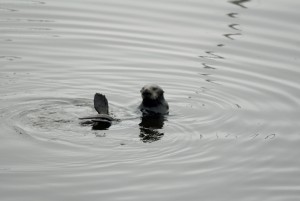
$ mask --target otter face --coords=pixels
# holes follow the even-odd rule
[[[148,84],[150,85],[145,85],[141,90],[141,95],[143,99],[157,100],[158,99],[162,97],[163,97],[164,90],[163,92],[162,88],[157,85],[153,84]]]

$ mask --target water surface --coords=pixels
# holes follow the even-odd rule
[[[254,0],[239,1],[163,0],[158,1],[132,0],[93,0],[57,1],[3,0],[0,5],[0,70],[0,139],[0,200],[150,200],[273,200],[295,201],[300,198],[299,143],[300,118],[299,66],[300,2],[295,0],[280,1]],[[155,83],[162,86],[170,106],[170,114],[158,124],[149,128],[136,109],[141,100],[139,90],[146,83]],[[97,113],[93,108],[93,96],[95,92],[103,93],[108,97],[111,115],[123,120],[113,125],[107,130],[92,130],[90,126],[82,126],[77,118]]]

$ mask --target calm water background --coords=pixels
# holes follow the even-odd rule
[[[300,93],[299,89],[300,67],[300,25],[300,1],[292,0],[212,1],[196,0],[81,0],[63,1],[1,0],[0,5],[0,155],[0,199],[13,201],[52,200],[188,200],[293,201],[300,199],[300,134]],[[146,83],[156,83],[162,86],[170,106],[170,114],[164,122],[162,128],[143,130],[139,113],[136,109],[141,99],[139,93],[140,88]],[[90,126],[81,126],[78,117],[95,114],[92,101],[95,92],[105,93],[109,101],[112,115],[124,120],[105,131],[91,130]],[[148,134],[154,138],[145,138]]]

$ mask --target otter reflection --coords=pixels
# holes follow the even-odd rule
[[[142,142],[143,141],[145,143],[150,143],[159,140],[163,137],[164,133],[159,131],[159,129],[162,129],[164,125],[165,117],[162,115],[145,115],[147,116],[142,116],[141,121],[140,125],[139,123],[140,129],[140,134],[139,136]]]

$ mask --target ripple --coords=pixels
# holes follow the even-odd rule
[[[99,133],[91,131],[91,127],[84,127],[80,125],[80,121],[77,119],[81,116],[86,116],[94,113],[91,103],[92,101],[88,99],[81,99],[61,98],[57,99],[52,97],[41,97],[35,99],[31,98],[27,100],[23,100],[22,103],[17,103],[2,109],[2,117],[6,116],[6,121],[9,126],[15,128],[19,134],[30,136],[37,140],[46,141],[63,141],[76,144],[89,144]],[[120,130],[123,127],[119,126]]]
[[[80,2],[68,5],[64,4],[59,7],[54,4],[35,2],[20,3],[16,8],[23,12],[17,15],[12,13],[3,22],[14,23],[14,27],[20,27],[32,30],[23,36],[22,42],[15,37],[10,37],[12,42],[5,45],[9,47],[18,44],[22,53],[21,55],[1,56],[0,59],[13,63],[21,59],[28,63],[32,60],[40,60],[31,69],[37,72],[50,72],[40,74],[46,81],[55,80],[60,84],[74,88],[89,88],[97,91],[98,80],[102,80],[100,89],[106,94],[110,94],[114,97],[111,102],[116,114],[122,117],[130,116],[138,118],[136,114],[125,112],[135,110],[128,104],[129,110],[117,100],[120,99],[136,99],[138,90],[132,90],[148,82],[160,83],[167,91],[166,95],[173,109],[167,124],[177,129],[169,130],[178,141],[190,138],[185,135],[195,129],[199,132],[208,129],[210,134],[205,134],[213,137],[219,128],[235,127],[234,122],[249,111],[263,119],[270,116],[269,110],[290,110],[298,106],[299,97],[293,92],[299,85],[293,75],[299,72],[289,64],[287,68],[282,68],[272,60],[264,61],[259,55],[269,58],[279,50],[271,50],[283,44],[288,51],[294,46],[287,40],[283,39],[271,45],[269,40],[274,41],[278,34],[261,43],[260,36],[254,33],[255,28],[245,33],[245,27],[255,26],[254,19],[250,14],[252,10],[245,12],[236,10],[248,8],[248,2],[238,1],[230,1],[231,6],[212,6],[206,2],[203,6],[207,6],[224,14],[222,18],[211,15],[208,11],[198,12],[199,4],[194,2],[188,4],[163,2],[164,7],[131,1],[123,3],[117,13],[115,7],[120,6],[120,2],[106,2],[97,3],[95,7],[83,7]],[[76,124],[76,114],[63,109],[78,109],[71,103],[65,107],[63,101],[61,107],[54,102],[44,105],[42,98],[39,103],[40,110],[36,111],[29,108],[29,114],[24,114],[28,121],[23,123],[34,122],[33,126],[48,133],[53,127],[61,132],[67,132],[66,124]],[[111,128],[109,132],[116,132],[123,129],[138,128],[139,119],[132,119],[121,123]],[[51,35],[59,36],[46,45],[41,39],[30,33],[37,30],[51,31]],[[217,22],[226,24],[229,30],[223,30],[202,19],[202,17],[209,17]],[[277,28],[274,19],[263,18],[273,23],[268,28],[269,32]],[[74,66],[67,64],[66,60],[76,57],[78,63]],[[186,38],[186,33],[175,31],[178,27],[185,27],[189,32]],[[248,127],[240,128],[233,133],[243,133],[249,131]],[[218,34],[212,36],[202,33],[200,28]],[[247,119],[249,125],[257,125],[257,119]],[[296,30],[292,25],[285,24],[285,30]],[[65,111],[61,113],[47,114],[48,110]],[[260,43],[264,51],[256,51],[255,46]],[[56,61],[53,66],[42,64],[42,60],[52,63]],[[75,77],[72,81],[66,81],[66,75]],[[158,28],[166,24],[170,26],[168,30]],[[29,43],[33,49],[24,51]],[[266,107],[264,100],[273,101]],[[201,49],[206,55],[196,55]],[[255,10],[258,15],[263,15],[263,11]],[[217,129],[208,128],[213,125],[217,125]],[[55,13],[48,12],[56,8]],[[74,47],[72,51],[67,51],[70,47]],[[184,134],[179,134],[176,130],[180,130]],[[162,139],[167,139],[167,135],[163,135]],[[263,116],[258,111],[265,111]],[[7,3],[7,7],[15,5]],[[43,11],[48,15],[40,15]],[[237,33],[242,37],[234,37]],[[38,70],[40,66],[44,66],[42,70]],[[82,65],[91,67],[85,69]],[[36,12],[29,15],[32,10]],[[78,128],[74,126],[73,132]],[[117,83],[111,82],[118,79]],[[281,57],[286,58],[285,53]],[[271,72],[276,69],[276,73]],[[127,94],[123,96],[125,90]],[[255,130],[256,126],[250,130]]]
[[[48,1],[13,0],[1,3],[0,10],[2,32],[0,39],[3,43],[0,49],[1,79],[0,117],[1,135],[1,170],[3,178],[1,197],[8,200],[32,200],[32,194],[36,200],[55,200],[70,197],[93,200],[100,197],[106,200],[195,200],[200,197],[209,200],[244,200],[245,196],[251,200],[276,200],[279,196],[274,190],[282,193],[280,200],[292,200],[299,197],[296,176],[299,165],[297,147],[299,143],[299,81],[298,36],[299,2],[288,0],[283,3],[277,0],[271,2],[251,0],[218,1],[178,0],[147,1],[127,0],[122,1],[94,0],[65,2],[56,0]],[[166,98],[170,106],[170,115],[156,121],[143,119],[137,108],[141,100],[139,90],[146,83],[157,83],[164,89]],[[94,114],[92,96],[97,92],[105,94],[109,101],[111,115],[122,120],[106,130],[93,130],[90,125],[82,126],[77,118]],[[33,184],[24,192],[21,187],[28,183]],[[53,193],[48,187],[53,185]],[[36,195],[37,187],[41,193]]]

